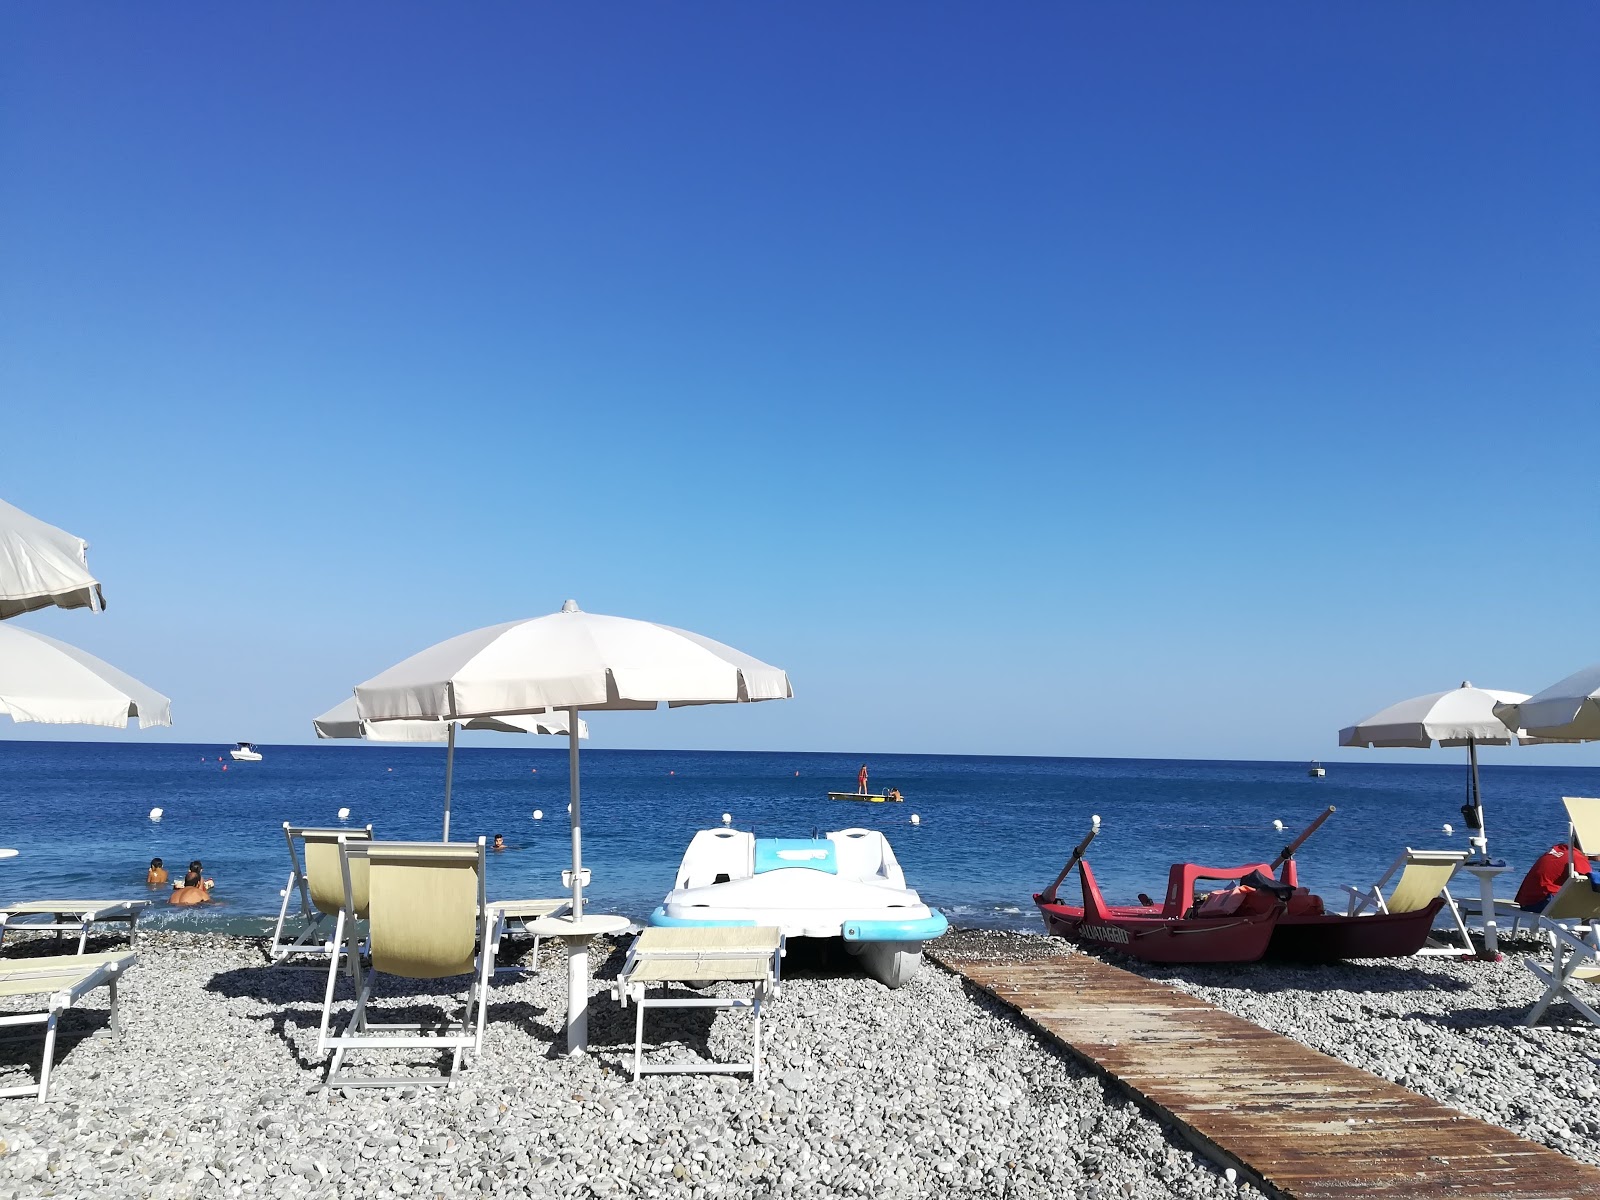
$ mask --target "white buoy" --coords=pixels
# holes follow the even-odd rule
[[[910,818],[911,825],[920,825],[920,814],[913,813]]]
[[[1275,819],[1273,823],[1274,830],[1281,833],[1284,829],[1284,822],[1280,819]]]
[[[569,803],[567,806],[567,811],[569,815],[572,811],[572,805]]]
[[[164,810],[160,807],[153,807],[149,813],[149,819],[153,821],[159,821],[162,819]]]
[[[339,819],[344,820],[348,819],[351,810],[347,807],[341,807],[338,811],[338,815]]]
[[[1094,814],[1091,819],[1092,827],[1093,829],[1098,830],[1102,820],[1098,814]]]
[[[542,820],[544,814],[539,808],[532,811],[532,816],[534,820]]]
[[[1452,824],[1446,822],[1443,826],[1443,832],[1448,836],[1453,836],[1454,831]]]
[[[732,821],[732,818],[731,814],[724,812],[721,817],[723,825],[730,825]]]

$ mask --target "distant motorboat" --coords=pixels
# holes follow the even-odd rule
[[[235,749],[229,752],[234,761],[244,761],[257,762],[262,761],[263,756],[253,743],[240,742]]]
[[[1326,776],[1326,769],[1317,761],[1313,760],[1310,765],[1307,773],[1310,777],[1319,778]]]

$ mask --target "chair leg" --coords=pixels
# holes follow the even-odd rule
[[[60,1010],[52,1008],[47,1022],[41,1066],[38,1102],[42,1104],[47,1100],[48,1090],[53,1064],[53,1058]]]
[[[636,1039],[633,1069],[633,1080],[636,1084],[641,1074],[642,1062],[642,1047],[646,1000],[644,992],[641,990],[636,996]]]
[[[113,1032],[119,1036],[122,1032],[119,1011],[119,991],[117,978],[114,974],[108,982],[110,1012],[109,1013],[109,1023]]]
[[[763,990],[758,986],[754,998],[754,1026],[752,1050],[752,1083],[760,1083],[762,1062],[761,1053],[761,1014],[763,998]]]
[[[326,1053],[326,1046],[337,977],[340,965],[339,947],[343,929],[344,917],[342,911],[337,918],[335,937],[330,957],[321,1023],[319,1028],[318,1049],[319,1056]]]

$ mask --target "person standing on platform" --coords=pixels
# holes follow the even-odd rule
[[[868,795],[868,767],[864,762],[860,768],[858,774],[858,795]]]

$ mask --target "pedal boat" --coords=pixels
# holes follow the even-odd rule
[[[1110,905],[1104,900],[1084,853],[1101,828],[1096,816],[1089,834],[1079,844],[1056,881],[1033,897],[1049,934],[1088,946],[1113,949],[1152,963],[1242,963],[1258,961],[1266,952],[1275,928],[1286,907],[1278,889],[1256,891],[1237,911],[1217,916],[1194,916],[1193,882],[1185,893],[1178,885],[1186,863],[1171,868],[1168,893],[1163,905]],[[1075,868],[1080,874],[1082,905],[1065,904],[1056,893],[1067,875]]]
[[[653,926],[777,926],[789,938],[840,938],[846,950],[858,958],[866,971],[892,989],[913,979],[921,963],[923,943],[944,934],[949,922],[906,885],[903,872],[886,838],[879,832],[855,827],[808,839],[757,838],[750,832],[722,828],[697,831],[684,856],[673,889],[649,919]]]

